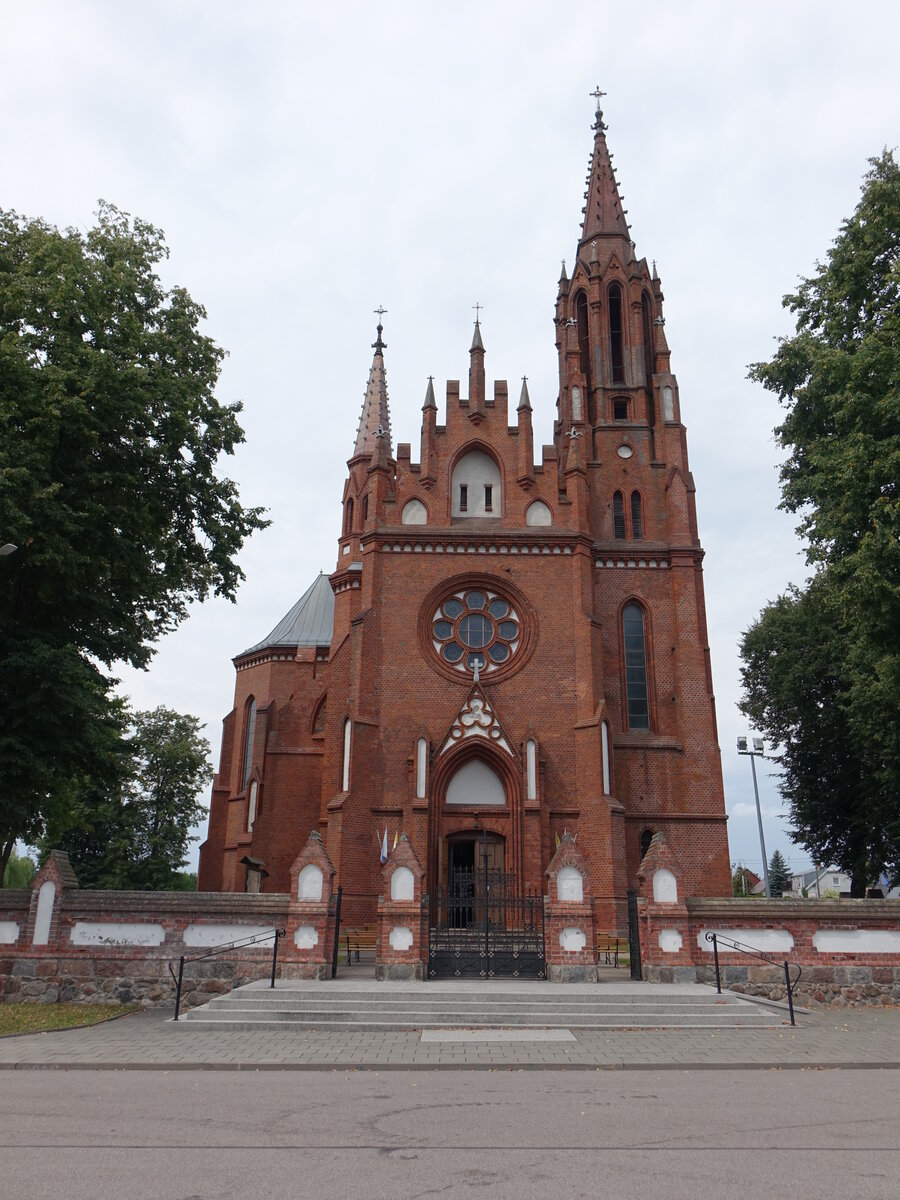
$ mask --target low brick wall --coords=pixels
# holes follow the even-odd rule
[[[900,1005],[900,902],[872,900],[760,900],[689,898],[682,904],[657,903],[648,895],[641,906],[642,959],[646,978],[657,981],[693,980],[715,984],[713,947],[705,936],[710,931],[761,951],[780,964],[785,960],[802,968],[794,993],[797,1003],[808,1007],[827,1006]],[[719,943],[721,985],[734,991],[780,1000],[786,999],[784,970]]]
[[[139,1002],[149,1007],[174,1003],[175,989],[167,964],[183,955],[196,956],[218,944],[286,924],[289,895],[254,895],[215,893],[166,893],[87,891],[65,888],[57,898],[47,941],[34,943],[35,922],[30,892],[0,891],[0,996],[4,1001]],[[182,1003],[187,1007],[206,1002],[212,995],[269,974],[272,956],[271,943],[185,965]],[[279,955],[285,959],[278,973],[291,974],[288,948],[280,944]]]

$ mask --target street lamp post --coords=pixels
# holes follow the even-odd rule
[[[740,735],[737,739],[737,749],[739,754],[750,756],[756,807],[766,897],[771,899],[771,892],[769,878],[766,850],[755,766],[755,756],[764,757],[764,746],[763,739],[756,737],[750,739]],[[748,748],[748,739],[752,744],[752,748]]]

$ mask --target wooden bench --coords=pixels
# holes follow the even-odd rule
[[[352,961],[360,962],[360,951],[370,951],[374,953],[377,941],[377,924],[366,924],[358,927],[342,927],[339,939],[339,950],[346,953],[346,964],[350,965]]]
[[[628,944],[627,939],[619,938],[616,933],[597,935],[597,949],[598,963],[619,967],[619,953],[626,954],[628,950]]]

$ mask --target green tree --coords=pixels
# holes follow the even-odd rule
[[[183,890],[196,885],[196,878],[182,872],[193,827],[205,812],[197,796],[213,777],[208,761],[209,745],[196,718],[160,707],[149,712],[136,712],[130,719],[129,736],[121,743],[116,768],[108,773],[104,787],[89,779],[58,819],[50,820],[42,846],[44,853],[55,847],[67,851],[82,886],[92,888]]]
[[[206,312],[181,287],[163,288],[156,269],[168,253],[160,230],[102,203],[96,225],[85,234],[0,211],[0,539],[19,548],[0,560],[0,771],[5,782],[0,802],[0,869],[20,836],[33,841],[57,807],[65,808],[80,777],[98,778],[120,722],[104,671],[118,661],[146,667],[155,641],[184,618],[189,603],[213,593],[233,598],[242,574],[235,559],[246,536],[265,525],[260,510],[241,507],[234,483],[221,473],[218,462],[243,440],[238,404],[220,405],[214,394],[223,352],[200,328]]]
[[[13,851],[7,864],[3,880],[3,887],[20,889],[30,887],[36,872],[35,862],[29,856],[21,856]]]
[[[768,872],[771,896],[776,897],[781,896],[785,890],[789,888],[791,880],[791,873],[786,861],[780,851],[776,849],[771,856],[768,866]]]
[[[885,869],[897,877],[900,865],[900,677],[900,379],[900,171],[891,152],[871,160],[858,205],[814,275],[783,301],[797,316],[796,335],[783,340],[771,362],[754,365],[750,375],[778,396],[787,413],[775,435],[789,452],[781,472],[783,508],[801,514],[800,532],[808,541],[807,556],[816,573],[805,590],[793,588],[766,608],[742,640],[744,711],[782,750],[783,790],[791,809],[795,839],[819,861],[834,861],[852,876],[852,895],[863,896],[869,877]]]

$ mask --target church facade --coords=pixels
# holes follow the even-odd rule
[[[214,781],[207,840],[200,850],[199,890],[287,892],[291,865],[313,830],[320,833],[351,921],[373,920],[381,884],[381,849],[404,832],[425,871],[423,892],[434,895],[483,861],[523,890],[546,892],[545,871],[565,833],[574,838],[586,865],[596,929],[624,930],[626,896],[653,835],[660,832],[681,866],[685,895],[730,895],[726,820],[705,614],[701,550],[678,385],[671,371],[659,275],[635,255],[598,108],[581,233],[571,274],[562,269],[554,318],[560,382],[553,442],[534,455],[531,400],[525,380],[511,395],[504,380],[487,385],[482,327],[476,320],[465,390],[450,379],[441,415],[430,379],[424,401],[418,462],[404,442],[393,451],[381,323],[345,488],[336,569],[319,577],[265,639],[237,656],[234,706],[224,722],[221,761]]]

